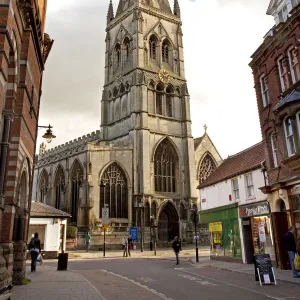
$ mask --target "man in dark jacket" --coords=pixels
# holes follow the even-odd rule
[[[175,253],[176,257],[176,265],[180,264],[179,263],[179,253],[181,246],[180,240],[179,240],[177,236],[176,236],[172,244],[172,247]]]
[[[290,225],[289,230],[285,235],[284,239],[285,247],[288,252],[290,263],[292,270],[293,276],[294,278],[298,278],[300,277],[297,270],[295,269],[294,262],[296,250],[296,244],[294,236],[295,227],[291,226]]]
[[[31,256],[31,272],[35,272],[36,270],[36,263],[38,256],[41,251],[40,239],[38,237],[38,233],[35,233],[33,238],[31,240],[29,244],[29,249]]]

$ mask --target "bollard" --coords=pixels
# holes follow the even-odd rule
[[[63,271],[67,270],[68,262],[68,253],[61,252],[63,253],[59,253],[58,260],[58,265],[57,270],[59,271]]]

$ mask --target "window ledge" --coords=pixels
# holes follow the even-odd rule
[[[282,161],[282,163],[289,167],[291,169],[298,175],[300,175],[300,154],[296,153],[294,154]]]
[[[255,200],[257,198],[255,196],[251,196],[246,199],[247,201],[251,200]]]

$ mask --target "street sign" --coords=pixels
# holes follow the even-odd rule
[[[138,241],[138,228],[134,227],[129,229],[129,234],[131,237],[133,241]]]
[[[109,223],[109,208],[107,207],[103,207],[102,210],[102,225],[108,225]]]
[[[103,228],[105,229],[109,229],[110,227],[111,226],[107,224],[103,224]]]

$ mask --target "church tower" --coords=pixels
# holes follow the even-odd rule
[[[132,169],[121,166],[132,177],[131,200],[132,215],[129,219],[130,226],[143,223],[146,227],[153,221],[158,226],[157,235],[159,240],[171,240],[176,235],[180,235],[184,241],[187,237],[187,233],[189,229],[189,209],[196,204],[197,195],[194,144],[191,131],[190,100],[185,77],[182,32],[182,23],[180,17],[180,2],[176,0],[172,11],[168,0],[120,0],[115,14],[110,0],[107,16],[105,67],[105,81],[101,106],[101,141],[105,141],[111,145],[125,145],[130,147],[132,151]]]

